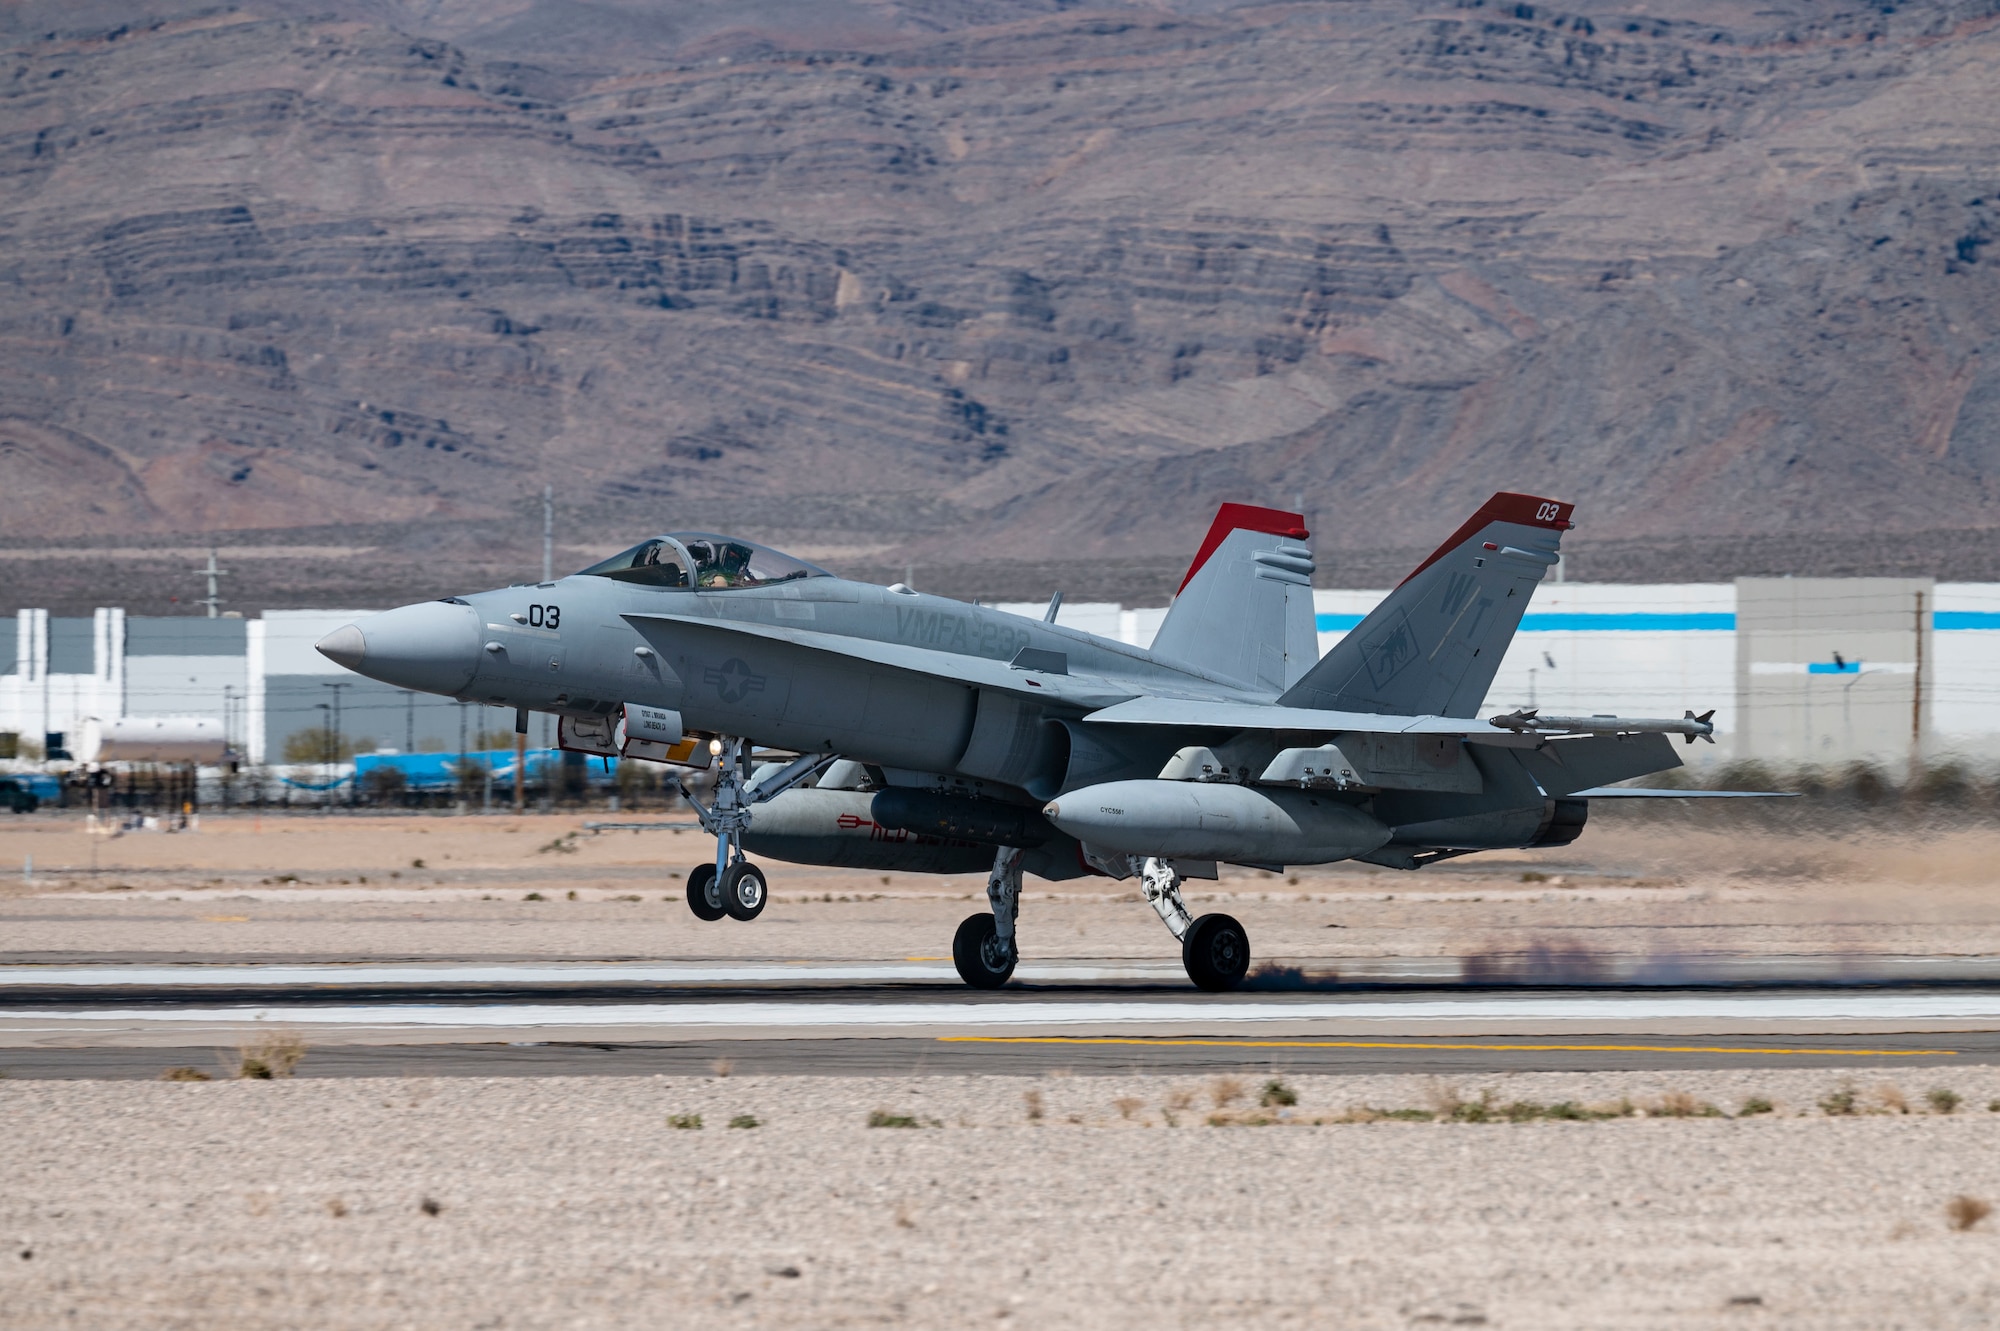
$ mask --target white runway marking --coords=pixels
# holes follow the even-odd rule
[[[947,962],[836,962],[622,963],[330,965],[0,966],[0,991],[9,986],[114,987],[205,987],[359,985],[717,984],[827,982],[960,982],[954,966]],[[1185,980],[1179,962],[1088,963],[1023,963],[1015,973],[1023,981]]]
[[[350,1005],[24,1010],[5,1013],[0,1022],[17,1031],[27,1024],[259,1025],[308,1027],[441,1028],[575,1028],[650,1027],[662,1029],[781,1028],[799,1029],[1107,1027],[1166,1026],[1186,1029],[1288,1022],[1393,1023],[1434,1025],[1495,1022],[1536,1023],[1543,1029],[1606,1022],[1696,1022],[1750,1028],[1769,1023],[2000,1021],[2000,994],[1946,993],[1692,996],[1481,995],[1476,997],[1387,999],[1335,997],[1246,1002],[1190,1000],[1136,1001],[967,1001],[934,1003],[754,1002]]]

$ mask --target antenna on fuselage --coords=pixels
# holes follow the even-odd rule
[[[1056,590],[1052,595],[1043,619],[1044,623],[1054,623],[1063,601],[1063,594],[1061,590]]]

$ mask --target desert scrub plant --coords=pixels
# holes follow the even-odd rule
[[[1266,1081],[1260,1093],[1259,1105],[1266,1108],[1297,1106],[1298,1098],[1296,1091],[1281,1080],[1276,1078]]]
[[[1899,1087],[1892,1084],[1885,1084],[1876,1090],[1876,1099],[1882,1112],[1907,1115],[1910,1111],[1910,1107],[1907,1099]]]
[[[1490,1091],[1482,1091],[1476,1101],[1459,1100],[1448,1113],[1440,1116],[1454,1122],[1471,1123],[1482,1123],[1499,1121]]]
[[[678,1130],[701,1130],[704,1125],[702,1116],[697,1113],[682,1113],[668,1116],[667,1123],[670,1128]]]
[[[1926,1095],[1926,1100],[1933,1112],[1942,1115],[1954,1114],[1962,1101],[1958,1094],[1947,1088],[1932,1088]]]
[[[922,1125],[915,1116],[892,1114],[885,1110],[878,1109],[870,1113],[867,1122],[868,1128],[916,1129]]]
[[[290,1078],[307,1053],[307,1044],[294,1033],[273,1031],[239,1048],[239,1062],[236,1075],[239,1079],[266,1080]]]
[[[1043,1119],[1045,1110],[1043,1097],[1039,1089],[1031,1089],[1023,1094],[1025,1116],[1030,1123],[1038,1123]]]
[[[1241,1079],[1231,1076],[1221,1076],[1212,1080],[1209,1087],[1210,1096],[1214,1107],[1219,1110],[1225,1108],[1243,1097],[1245,1089]]]
[[[160,1075],[160,1080],[174,1082],[207,1082],[213,1079],[208,1074],[190,1066],[176,1066],[165,1069]]]
[[[1828,1116],[1853,1116],[1859,1112],[1857,1105],[1857,1095],[1850,1086],[1830,1093],[1820,1099],[1818,1103],[1822,1113]]]
[[[761,1126],[760,1120],[752,1114],[739,1114],[732,1117],[727,1125],[731,1129],[754,1129]]]
[[[1737,1117],[1747,1117],[1772,1114],[1776,1111],[1772,1102],[1764,1097],[1753,1096],[1745,1099],[1738,1110]]]
[[[1655,1116],[1679,1118],[1700,1117],[1722,1117],[1721,1111],[1711,1103],[1697,1101],[1691,1094],[1681,1091],[1674,1091],[1666,1094],[1650,1112]]]
[[[1949,1227],[1954,1231],[1963,1232],[1969,1231],[1991,1214],[1992,1206],[1985,1200],[1961,1193],[1953,1198],[1946,1204],[1946,1216]]]
[[[1129,1121],[1139,1109],[1143,1107],[1144,1102],[1139,1097],[1125,1096],[1115,1099],[1113,1103],[1119,1114],[1121,1119]]]

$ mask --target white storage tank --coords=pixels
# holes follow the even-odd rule
[[[106,720],[91,718],[85,722],[82,745],[75,751],[78,761],[99,763],[138,762],[215,764],[229,757],[223,720],[209,717],[171,716],[167,717],[129,717]]]

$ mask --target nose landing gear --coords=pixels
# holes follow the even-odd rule
[[[687,899],[691,912],[704,921],[716,921],[726,916],[743,922],[756,918],[768,903],[768,886],[763,870],[742,855],[742,834],[751,824],[753,807],[821,772],[835,760],[835,754],[803,754],[752,787],[749,780],[750,744],[739,737],[720,738],[716,788],[708,806],[691,796],[687,797],[704,829],[717,837],[715,861],[695,866],[687,878]]]

